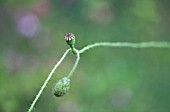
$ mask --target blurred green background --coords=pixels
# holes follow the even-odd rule
[[[80,49],[89,44],[97,42],[127,42],[162,41],[170,41],[170,16],[169,12],[170,8],[170,0],[0,0],[0,112],[26,112],[47,76],[53,67],[68,47],[64,40],[64,34],[71,32],[76,35],[76,48]],[[75,59],[75,55],[69,54],[62,64],[57,70],[37,103],[33,112],[170,112],[170,49],[153,48],[143,49],[119,48],[95,48],[81,55],[81,59],[78,67],[71,80],[71,88],[69,94],[60,98],[56,98],[52,93],[52,89],[56,81],[67,75],[73,66]]]

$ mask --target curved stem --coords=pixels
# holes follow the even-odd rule
[[[71,50],[71,48],[67,50],[58,62],[54,67],[48,76],[40,90],[36,96],[36,97],[30,107],[28,111],[29,112],[31,112],[33,109],[40,96],[45,88],[48,82],[51,78],[53,74],[58,67],[64,59],[68,53],[68,52],[72,50],[73,54],[75,50],[75,53],[77,57],[77,58],[73,67],[68,76],[68,78],[70,78],[75,70],[77,66],[80,59],[80,54],[83,53],[88,50],[92,48],[101,46],[106,47],[121,47],[138,48],[152,48],[150,47],[155,48],[170,48],[170,43],[166,42],[145,42],[137,43],[121,42],[114,43],[104,42],[100,42],[102,43],[97,43],[89,45],[78,51],[77,49],[73,48]]]
[[[66,56],[71,49],[70,49],[66,50],[66,51],[58,62],[54,67],[48,76],[40,90],[36,96],[36,97],[32,103],[28,111],[29,112],[31,112],[33,109],[40,96],[42,93],[48,82],[57,68],[59,66]]]
[[[74,45],[71,45],[70,47],[73,54],[77,54],[77,52],[75,50]]]
[[[77,58],[73,67],[68,76],[68,78],[72,78],[71,77],[77,66],[79,62],[80,58],[80,54],[78,50],[74,48],[74,50],[76,53]]]
[[[80,54],[92,48],[101,46],[112,47],[122,47],[137,48],[170,48],[170,43],[168,42],[145,42],[137,43],[123,42],[112,43],[108,42],[102,42],[100,43],[95,43],[87,46],[80,50],[79,51]]]

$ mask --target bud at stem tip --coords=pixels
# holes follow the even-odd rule
[[[70,79],[67,77],[65,77],[63,78],[56,83],[54,87],[53,93],[56,97],[60,97],[63,96],[69,92],[70,84]]]

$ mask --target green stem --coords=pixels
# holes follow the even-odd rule
[[[75,50],[74,45],[70,45],[71,50],[73,54],[77,54],[77,52]]]
[[[80,58],[80,54],[78,50],[74,48],[74,50],[76,53],[77,58],[73,67],[68,76],[68,78],[72,78],[71,77],[77,66],[79,62]]]
[[[137,43],[121,42],[114,43],[106,42],[100,42],[102,43],[97,43],[89,45],[80,50],[79,51],[72,46],[71,48],[66,51],[62,57],[54,67],[48,76],[40,90],[36,96],[36,97],[30,107],[28,111],[29,112],[31,112],[33,109],[40,96],[45,88],[47,84],[51,78],[53,74],[57,68],[61,63],[64,59],[70,50],[72,50],[73,53],[76,54],[77,58],[73,67],[68,76],[68,78],[70,78],[75,70],[77,66],[80,59],[80,54],[83,53],[88,50],[92,48],[101,46],[106,47],[121,47],[138,48],[170,48],[170,43],[168,42],[145,42]]]
[[[31,112],[33,109],[40,96],[45,88],[47,84],[51,78],[53,74],[57,68],[59,66],[66,56],[71,49],[68,49],[61,58],[58,62],[54,67],[48,76],[40,90],[36,96],[36,97],[32,103],[28,111],[29,112]]]
[[[168,42],[145,42],[137,43],[123,42],[112,43],[108,42],[102,42],[100,43],[95,43],[87,46],[80,50],[79,51],[80,54],[92,48],[101,46],[106,47],[122,47],[137,48],[170,48],[170,43]]]

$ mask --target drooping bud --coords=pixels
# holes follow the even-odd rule
[[[65,38],[64,38],[68,45],[73,46],[74,46],[75,42],[75,37],[73,33],[69,33],[65,35]]]
[[[56,97],[60,97],[63,96],[69,92],[70,84],[70,79],[67,77],[65,77],[60,80],[55,84],[53,92]]]

